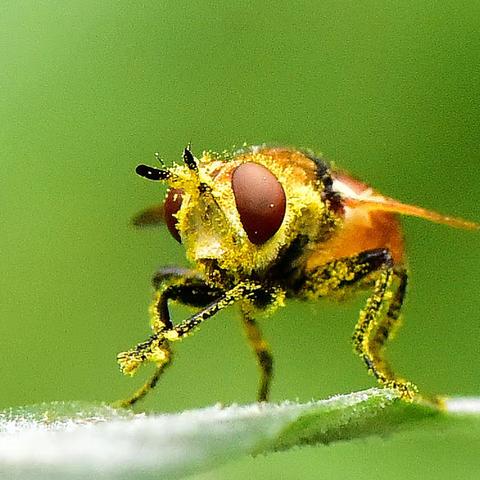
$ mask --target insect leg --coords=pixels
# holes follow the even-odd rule
[[[176,300],[187,305],[199,307],[205,307],[221,294],[219,290],[208,286],[202,279],[197,276],[184,274],[183,270],[171,271],[164,269],[163,274],[163,285],[158,278],[160,274],[157,274],[158,284],[158,289],[150,309],[152,317],[151,321],[154,334],[148,341],[138,344],[134,349],[118,354],[118,361],[124,373],[133,375],[142,363],[148,360],[153,361],[159,365],[171,360],[171,354],[165,351],[166,339],[162,332],[172,331],[174,327],[170,319],[168,304],[168,300]]]
[[[152,329],[157,334],[173,327],[170,318],[168,307],[168,300],[176,300],[187,305],[203,307],[209,304],[214,297],[218,297],[218,290],[207,286],[199,276],[191,271],[171,267],[167,267],[157,272],[154,278],[154,284],[157,289],[156,296],[150,308]],[[153,342],[148,340],[139,344],[133,349],[119,354],[117,358],[123,373],[133,375],[142,363],[148,360],[156,362],[156,368],[152,376],[130,398],[117,402],[118,406],[126,407],[131,406],[146,395],[157,383],[160,377],[172,361],[172,353],[168,340],[164,339]]]
[[[400,319],[401,308],[403,304],[406,292],[408,280],[408,274],[404,266],[394,269],[394,280],[396,280],[397,285],[387,311],[380,320],[377,328],[373,335],[371,342],[371,351],[377,365],[379,365],[388,378],[396,378],[384,356],[384,352],[387,340],[392,339],[401,322]]]
[[[151,325],[154,332],[162,331],[173,327],[170,318],[168,307],[169,300],[173,300],[192,307],[202,308],[206,306],[221,295],[221,291],[206,284],[202,277],[195,271],[178,267],[163,267],[153,275],[152,283],[156,290],[156,296],[150,308],[151,318]]]
[[[366,364],[368,369],[382,385],[397,390],[404,399],[411,400],[416,391],[416,386],[395,377],[383,358],[382,348],[391,330],[399,316],[400,308],[406,288],[406,274],[391,302],[384,322],[382,309],[389,302],[385,295],[391,291],[391,285],[394,274],[393,260],[389,251],[385,249],[373,249],[351,257],[341,258],[328,263],[310,272],[299,286],[299,293],[307,296],[326,296],[340,294],[345,287],[360,285],[371,278],[375,279],[372,293],[360,315],[353,336],[353,341],[355,350]],[[383,330],[389,332],[382,341]]]
[[[260,287],[259,286],[248,283],[241,283],[230,290],[222,294],[215,300],[198,312],[176,326],[162,328],[156,331],[145,341],[139,344],[134,348],[126,352],[120,353],[117,358],[123,373],[133,375],[143,362],[147,361],[152,361],[158,365],[168,362],[170,355],[164,348],[166,341],[176,341],[191,333],[198,325],[215,314],[219,311],[229,306]]]
[[[367,301],[366,305],[361,312],[353,334],[353,342],[355,350],[364,361],[369,371],[375,376],[379,383],[386,387],[394,389],[400,394],[403,399],[411,401],[417,391],[416,386],[397,377],[392,373],[383,358],[382,353],[379,349],[379,343],[375,339],[377,331],[381,335],[379,328],[383,326],[393,325],[395,321],[386,320],[386,322],[382,321],[382,311],[385,301],[385,295],[389,291],[394,273],[390,254],[388,252],[378,270],[377,278],[375,282],[372,294]],[[399,314],[399,306],[392,303],[387,314],[390,313],[398,318]],[[380,340],[380,347],[383,343]],[[398,312],[394,313],[397,308]]]
[[[242,310],[242,320],[247,338],[256,356],[261,372],[259,387],[257,394],[257,399],[260,403],[268,400],[269,391],[273,373],[273,360],[268,343],[263,339],[261,331],[257,323],[248,312]]]
[[[157,367],[153,376],[130,398],[116,404],[122,406],[130,406],[145,396],[156,384],[160,376],[171,361],[171,352],[168,341],[176,341],[191,333],[198,325],[218,312],[257,290],[261,286],[251,283],[241,283],[230,290],[220,295],[217,299],[210,303],[201,310],[178,325],[166,326],[157,330],[150,338],[128,351],[120,353],[117,358],[123,373],[133,375],[143,362],[150,361],[156,363]],[[175,296],[181,293],[181,289],[176,289],[172,286],[164,291],[169,293],[169,297],[179,300],[185,297]],[[200,303],[200,299],[196,298],[194,293],[188,288],[182,292],[191,294],[186,303],[191,304],[195,302]],[[195,288],[200,287],[196,284]],[[160,299],[157,303],[164,300]]]
[[[203,322],[225,308],[235,303],[240,300],[247,298],[253,295],[255,291],[260,289],[261,285],[251,282],[241,282],[223,294],[217,299],[208,305],[203,309],[181,323],[168,330],[161,332],[160,336],[169,340],[174,341],[179,340],[188,335]]]
[[[157,364],[154,372],[148,380],[128,398],[113,403],[114,407],[120,407],[127,408],[132,406],[147,395],[147,393],[153,389],[157,384],[161,376],[167,367],[171,364],[172,358],[172,354],[169,343],[165,341],[161,345],[162,359],[157,361]],[[117,359],[121,366],[122,371],[126,373],[122,364],[123,355],[129,354],[133,351],[125,352],[118,355]],[[142,346],[140,344],[135,348],[137,349]],[[160,348],[159,344],[158,348]]]

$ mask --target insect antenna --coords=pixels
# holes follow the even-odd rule
[[[190,170],[196,172],[198,172],[198,166],[195,158],[190,149],[191,148],[191,144],[189,144],[184,150],[183,154],[183,158],[184,162],[189,169]]]
[[[198,174],[198,167],[197,162],[191,150],[191,142],[185,148],[183,154],[183,158],[184,162],[190,171],[195,172],[193,173]],[[199,187],[200,194],[211,193],[211,189],[210,186],[203,182],[200,182]],[[216,199],[215,202],[216,204]]]
[[[136,173],[141,176],[150,180],[157,181],[166,180],[172,177],[172,173],[166,169],[159,169],[149,166],[141,164],[136,167]]]

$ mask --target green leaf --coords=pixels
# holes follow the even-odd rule
[[[0,413],[0,477],[5,478],[126,478],[180,478],[188,474],[202,471],[243,456],[285,449],[306,444],[326,444],[377,435],[383,436],[399,431],[423,431],[427,429],[460,429],[469,435],[480,436],[480,399],[449,399],[443,411],[427,404],[415,403],[409,404],[399,400],[394,391],[373,389],[367,391],[337,396],[327,400],[305,403],[259,404],[223,407],[217,406],[174,414],[154,415],[138,414],[104,405],[93,405],[79,402],[69,403],[60,402],[13,409]]]

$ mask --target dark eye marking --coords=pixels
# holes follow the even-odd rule
[[[184,190],[180,189],[176,189],[172,188],[168,191],[164,206],[165,222],[169,230],[172,235],[177,241],[181,243],[181,239],[180,234],[177,228],[177,219],[174,215],[178,212],[182,204]]]
[[[286,197],[283,187],[271,171],[262,165],[255,163],[250,162],[242,164],[235,169],[232,175],[232,187],[238,212],[244,229],[250,241],[257,246],[269,240],[278,230],[283,222],[286,206]]]

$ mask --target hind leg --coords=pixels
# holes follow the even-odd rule
[[[321,266],[308,273],[300,287],[299,293],[308,297],[334,296],[341,293],[346,288],[358,286],[362,288],[374,281],[372,292],[361,312],[353,334],[353,342],[356,353],[362,358],[370,373],[374,375],[378,382],[384,386],[395,389],[405,400],[411,400],[417,390],[415,386],[396,376],[390,368],[384,357],[384,345],[399,317],[400,309],[406,289],[406,275],[400,279],[400,285],[393,295],[393,300],[389,303],[389,297],[392,293],[392,279],[396,273],[390,252],[386,249],[376,249],[363,252],[357,255],[338,259]],[[389,310],[384,314],[384,309],[390,303]]]

